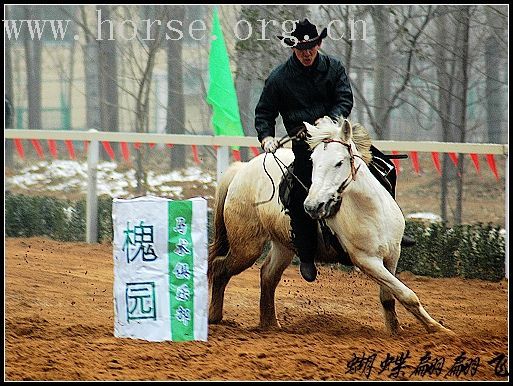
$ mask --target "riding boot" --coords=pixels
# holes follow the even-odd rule
[[[317,274],[317,270],[314,263],[314,259],[317,248],[317,221],[311,218],[304,210],[304,202],[308,194],[307,190],[311,185],[312,164],[310,158],[310,153],[306,144],[297,142],[292,144],[295,155],[294,170],[295,176],[302,182],[294,181],[292,186],[289,213],[291,220],[291,237],[293,245],[300,260],[300,272],[303,278],[309,282],[313,282],[316,278]]]
[[[289,210],[289,214],[291,219],[291,239],[297,255],[300,260],[300,270],[301,274],[306,281],[311,282],[315,280],[317,272],[314,262],[314,258],[317,248],[317,221],[312,219],[305,211],[303,205],[306,195],[299,191],[293,191],[291,203]]]

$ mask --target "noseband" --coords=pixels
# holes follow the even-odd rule
[[[363,160],[361,156],[353,154],[352,148],[350,143],[346,143],[338,140],[332,139],[325,139],[321,141],[324,143],[324,147],[326,148],[327,144],[334,142],[338,143],[347,147],[349,154],[350,163],[351,169],[351,174],[344,180],[340,186],[337,191],[340,195],[347,187],[350,183],[356,179],[356,175],[361,165],[355,168],[354,162],[354,158],[357,157]]]

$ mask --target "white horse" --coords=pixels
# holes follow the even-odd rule
[[[367,164],[370,160],[370,139],[366,140],[361,133],[366,131],[357,125],[360,151],[353,141],[353,129],[349,121],[341,120],[338,124],[326,117],[314,126],[307,124],[310,145],[313,149],[312,159],[313,165],[312,185],[304,205],[307,212],[313,218],[324,219],[347,251],[354,264],[380,284],[380,300],[384,311],[386,330],[393,334],[399,333],[400,328],[395,309],[395,297],[431,332],[451,332],[431,317],[421,305],[415,293],[394,276],[401,249],[400,245],[405,226],[403,214],[394,199],[369,171]],[[278,199],[277,186],[282,174],[279,166],[273,157],[261,155],[246,163],[235,163],[223,174],[216,193],[214,221],[215,235],[209,251],[209,266],[208,273],[211,296],[209,315],[210,324],[222,321],[224,292],[230,278],[250,267],[260,256],[266,241],[271,241],[271,248],[261,268],[260,328],[279,327],[275,311],[275,290],[286,267],[291,263],[294,253],[289,234],[291,220],[283,211]],[[287,149],[279,149],[275,155],[287,165],[293,160],[293,153]],[[265,161],[265,168],[274,181],[272,185],[262,166]],[[255,204],[266,201],[272,196],[272,200],[262,205]]]

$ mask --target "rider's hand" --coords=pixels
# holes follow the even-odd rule
[[[265,138],[264,138],[261,143],[262,149],[267,153],[275,153],[279,145],[279,144],[275,137],[269,136]]]

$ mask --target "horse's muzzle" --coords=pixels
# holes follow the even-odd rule
[[[337,213],[340,208],[341,204],[341,199],[340,195],[335,197],[331,197],[328,201],[324,202],[313,201],[306,199],[304,204],[304,208],[307,214],[313,219],[323,219],[328,218],[333,216]]]

